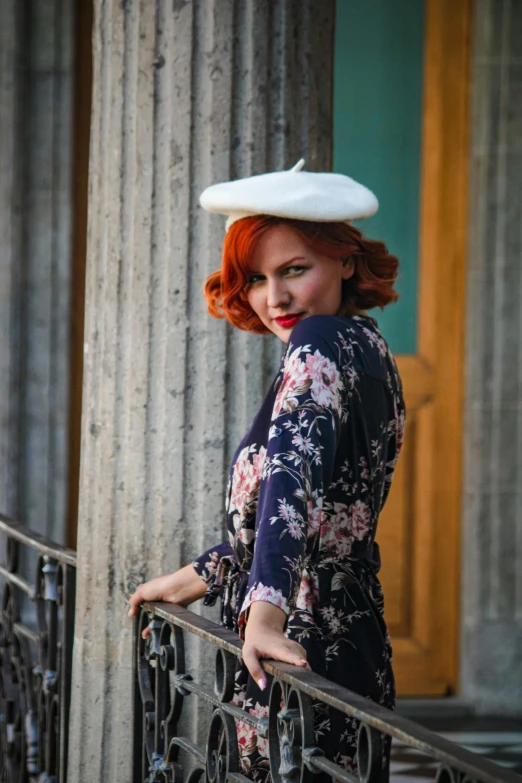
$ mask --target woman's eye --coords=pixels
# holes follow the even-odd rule
[[[248,281],[249,285],[252,285],[264,279],[262,275],[251,275]]]
[[[288,277],[288,275],[292,276],[296,276],[302,273],[306,268],[303,266],[296,265],[298,266],[293,266],[285,268],[285,273]]]

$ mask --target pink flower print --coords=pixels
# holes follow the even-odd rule
[[[321,542],[323,547],[330,548],[335,548],[337,555],[342,556],[348,556],[351,552],[353,540],[351,533],[351,523],[350,510],[346,505],[338,503],[335,507],[336,514],[329,519],[327,525],[323,525],[321,529]]]
[[[335,615],[335,609],[333,606],[329,606],[319,609],[320,613],[327,622],[331,621]]]
[[[239,454],[234,467],[229,512],[235,510],[242,512],[246,501],[254,485],[254,474],[253,465],[249,458],[250,447],[245,447]]]
[[[317,497],[317,490],[315,490],[311,499],[308,499],[307,503],[308,519],[308,532],[307,536],[311,537],[316,534],[319,530],[323,521],[323,509],[322,511],[323,500],[321,497]]]
[[[332,520],[332,525],[334,525],[337,530],[348,533],[350,532],[350,522],[349,509],[341,504],[337,504],[341,508]]]
[[[248,546],[252,541],[255,537],[255,531],[245,527],[240,530],[238,537],[241,542],[245,545]]]
[[[334,758],[335,763],[339,764],[341,766],[347,771],[351,773],[356,776],[358,775],[358,767],[356,758],[352,758],[348,756],[342,755],[339,751]],[[354,734],[354,744],[356,744],[356,739],[355,741],[356,734]]]
[[[345,530],[339,528],[334,531],[335,544],[336,550],[338,556],[349,556],[351,552],[352,547],[353,539]]]
[[[402,411],[398,416],[396,423],[396,447],[397,453],[401,449],[403,442],[404,438],[405,422],[405,417]]]
[[[297,447],[299,451],[309,454],[313,453],[314,449],[311,438],[305,437],[298,432],[292,439],[292,444]]]
[[[340,405],[340,397],[339,393],[342,387],[340,375],[335,363],[323,356],[317,349],[314,354],[309,354],[306,358],[306,368],[312,380],[311,395],[315,402],[323,407],[329,407],[338,412]]]
[[[255,751],[257,743],[257,734],[256,729],[240,719],[236,723],[236,727],[238,746],[240,761],[244,773],[248,772],[249,761],[248,757]]]
[[[264,463],[266,458],[266,449],[263,445],[259,450],[259,453],[255,453],[256,446],[252,445],[244,448],[239,454],[235,464],[233,473],[229,509],[229,513],[235,510],[243,515],[245,509],[252,497],[254,491],[260,482]],[[252,460],[249,456],[253,453]]]
[[[370,471],[369,473],[367,462],[364,456],[360,456],[359,464],[361,468],[360,475],[361,479],[365,479],[370,478]]]
[[[247,757],[253,753],[257,747],[260,756],[264,758],[268,758],[268,739],[258,735],[256,728],[247,724],[243,721],[236,721],[236,727],[239,753],[244,773],[248,771],[248,761]],[[263,706],[257,703],[255,707],[249,709],[249,713],[257,718],[268,717],[268,706]]]
[[[296,395],[302,393],[301,388],[309,378],[305,364],[298,358],[303,348],[298,348],[285,358],[283,379],[280,387],[277,393],[272,415],[272,419],[276,418],[282,410],[290,410],[297,405]]]
[[[291,520],[287,523],[286,527],[292,538],[297,539],[302,538],[303,534],[300,523],[296,520]]]
[[[371,510],[369,506],[360,500],[358,500],[351,506],[352,522],[352,535],[358,540],[363,540],[369,531],[371,516]]]
[[[265,758],[269,758],[268,747],[268,738],[264,738],[257,734],[257,749],[261,757]],[[250,708],[249,712],[257,718],[268,718],[268,706],[264,706],[257,703],[254,708]]]
[[[279,500],[279,514],[282,519],[286,521],[294,520],[297,516],[297,512],[295,508],[284,500]]]
[[[253,470],[254,476],[256,480],[260,481],[263,471],[264,464],[266,459],[266,449],[264,446],[260,446],[259,453],[253,455]]]
[[[384,339],[383,338],[379,338],[378,343],[378,350],[381,356],[384,357],[386,356],[388,351],[386,343]]]
[[[347,385],[348,389],[353,390],[355,387],[355,383],[358,377],[357,370],[356,372],[355,368],[350,366],[346,369],[345,377],[347,380]]]
[[[370,343],[371,344],[376,346],[381,357],[386,356],[387,352],[387,347],[385,342],[383,338],[365,327],[363,327],[363,331],[366,335]]]
[[[317,581],[317,577],[313,577],[305,568],[302,574],[298,596],[296,602],[296,608],[303,611],[312,612],[313,608],[317,603],[319,599],[319,594]]]
[[[217,551],[213,551],[210,555],[209,561],[205,563],[205,568],[208,572],[209,576],[213,574],[217,566],[219,558],[219,555]]]
[[[322,549],[328,549],[335,546],[335,540],[333,527],[332,522],[332,518],[325,517],[322,524],[320,528],[320,540]]]

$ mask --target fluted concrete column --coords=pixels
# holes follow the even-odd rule
[[[65,541],[68,468],[68,433],[71,236],[72,90],[74,52],[73,20],[74,0],[1,0],[0,5],[0,510],[22,519],[34,529],[59,541]]]
[[[463,577],[462,695],[483,714],[522,715],[522,284],[522,105],[521,101],[522,5],[512,0],[476,0],[474,12],[473,98],[470,202],[466,406]]]
[[[141,580],[178,568],[213,542],[223,541],[223,496],[229,457],[258,406],[281,353],[281,346],[267,339],[236,333],[208,316],[202,293],[205,277],[219,266],[224,220],[204,214],[197,206],[198,194],[211,182],[292,165],[304,154],[311,169],[329,168],[330,150],[333,2],[198,0],[191,2],[98,0],[95,5],[94,59],[85,340],[85,370],[78,545],[79,564],[71,726],[70,781],[129,783],[131,752],[131,630],[125,599]]]

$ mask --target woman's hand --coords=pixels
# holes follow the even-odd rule
[[[128,613],[129,617],[137,616],[141,603],[147,601],[162,601],[174,603],[185,607],[194,601],[204,596],[207,586],[203,579],[198,575],[191,564],[171,574],[162,576],[141,584],[130,598],[130,608]],[[147,627],[142,634],[143,638],[147,638],[149,631]]]
[[[267,684],[266,675],[260,663],[260,659],[272,659],[310,669],[306,659],[306,651],[300,644],[287,638],[283,632],[286,617],[283,611],[269,602],[258,601],[251,605],[245,633],[245,640],[242,652],[242,656],[250,674],[263,691]]]

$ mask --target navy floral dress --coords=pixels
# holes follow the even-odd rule
[[[193,563],[196,570],[208,584],[205,602],[212,605],[218,596],[222,598],[222,623],[243,636],[251,603],[260,600],[273,603],[287,614],[286,635],[305,647],[311,670],[393,710],[395,695],[390,639],[383,617],[383,595],[377,575],[380,565],[379,549],[375,539],[378,517],[387,496],[403,439],[405,411],[398,369],[374,320],[367,316],[342,317],[317,315],[302,320],[294,328],[278,374],[250,428],[237,449],[231,467],[226,499],[228,541],[209,549]],[[316,742],[330,758],[356,774],[357,721],[318,703],[315,718]],[[243,770],[251,779],[265,782],[269,776],[267,743],[251,726],[238,722],[238,737]],[[234,701],[257,717],[267,716],[269,687],[262,691],[239,663]],[[388,780],[389,744],[384,750],[382,782]]]

